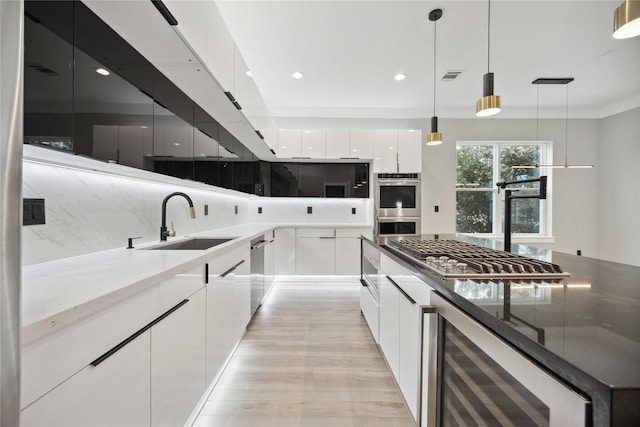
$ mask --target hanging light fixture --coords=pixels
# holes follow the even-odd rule
[[[434,23],[434,54],[433,87],[434,94],[433,97],[433,115],[431,118],[431,132],[427,136],[427,140],[426,144],[432,146],[442,144],[442,133],[438,131],[438,119],[436,115],[436,24],[442,15],[442,9],[434,9],[429,14],[429,20]]]
[[[640,0],[624,0],[614,12],[614,30],[613,37],[617,39],[623,39],[635,37],[640,35]]]
[[[566,89],[565,100],[565,160],[564,164],[555,164],[541,165],[537,164],[533,165],[514,165],[510,167],[513,169],[526,169],[549,168],[593,168],[595,165],[572,165],[568,164],[568,88],[568,84],[575,79],[571,77],[564,78],[538,78],[531,83],[538,86],[537,89],[538,92],[537,97],[536,122],[536,142],[538,142],[539,114],[538,115],[539,103],[539,85],[565,85]]]
[[[476,106],[476,116],[481,117],[485,117],[495,115],[501,111],[501,103],[500,96],[494,94],[494,74],[490,72],[490,19],[491,13],[490,4],[490,0],[489,0],[488,5],[488,50],[487,61],[488,67],[487,72],[483,77],[483,97],[478,100]]]

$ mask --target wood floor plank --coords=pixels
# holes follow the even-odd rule
[[[194,427],[269,427],[273,426],[336,427],[410,427],[414,424],[396,386],[360,313],[359,304],[359,282],[301,282],[279,282],[258,312],[247,333],[197,418]]]

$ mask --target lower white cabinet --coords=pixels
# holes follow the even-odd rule
[[[208,385],[217,375],[237,343],[242,337],[250,318],[250,281],[249,276],[250,262],[248,258],[235,264],[216,278],[207,284],[207,306],[206,329],[207,340],[206,351],[206,381]]]
[[[275,230],[274,252],[275,275],[292,275],[296,274],[296,228],[279,228]]]
[[[391,370],[396,380],[399,381],[399,368],[400,352],[399,341],[400,319],[400,293],[386,276],[382,273],[380,277],[380,347]]]
[[[89,365],[23,410],[21,414],[21,427],[35,427],[56,426],[64,427],[75,426],[150,426],[150,363],[151,357],[150,330],[148,330],[96,366]]]
[[[340,275],[360,275],[361,271],[361,243],[360,236],[366,232],[366,230],[360,229],[336,229],[335,250],[335,267],[336,269],[335,274]]]
[[[412,302],[403,295],[399,295],[399,331],[398,335],[399,361],[399,372],[398,383],[407,404],[414,418],[417,419],[418,409],[418,392],[420,384],[419,377],[420,379],[421,335],[420,325],[422,318],[422,310],[417,304]]]
[[[187,298],[187,302],[169,314],[151,328],[151,426],[173,426],[184,425],[205,390],[205,354],[206,290],[203,288]]]
[[[326,275],[335,274],[336,268],[336,264],[335,229],[298,229],[296,241],[296,274],[301,275]]]
[[[379,307],[378,303],[372,294],[369,286],[362,285],[360,289],[360,308],[370,330],[375,342],[379,344]]]

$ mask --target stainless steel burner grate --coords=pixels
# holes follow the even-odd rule
[[[527,278],[531,279],[538,278],[552,279],[568,277],[571,275],[566,273],[556,264],[502,251],[486,248],[471,244],[452,240],[410,240],[392,241],[388,242],[390,247],[418,259],[426,268],[446,278]]]

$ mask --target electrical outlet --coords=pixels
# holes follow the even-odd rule
[[[307,212],[308,214],[312,214],[312,207],[310,206],[308,207],[307,208]]]
[[[258,207],[258,214],[262,214],[262,207]]]
[[[45,224],[45,199],[27,199],[23,199],[23,225],[32,225]]]
[[[351,212],[354,216],[356,213],[356,208],[354,208],[356,207],[352,208]]]
[[[234,210],[234,211],[237,216],[238,212],[238,207],[239,206],[235,205]]]
[[[577,256],[582,256],[582,251],[581,250],[577,250]]]
[[[208,214],[208,206],[206,203],[204,206],[204,215],[207,216]]]
[[[436,205],[434,207],[434,212],[437,213],[439,212],[439,207],[440,206]]]

